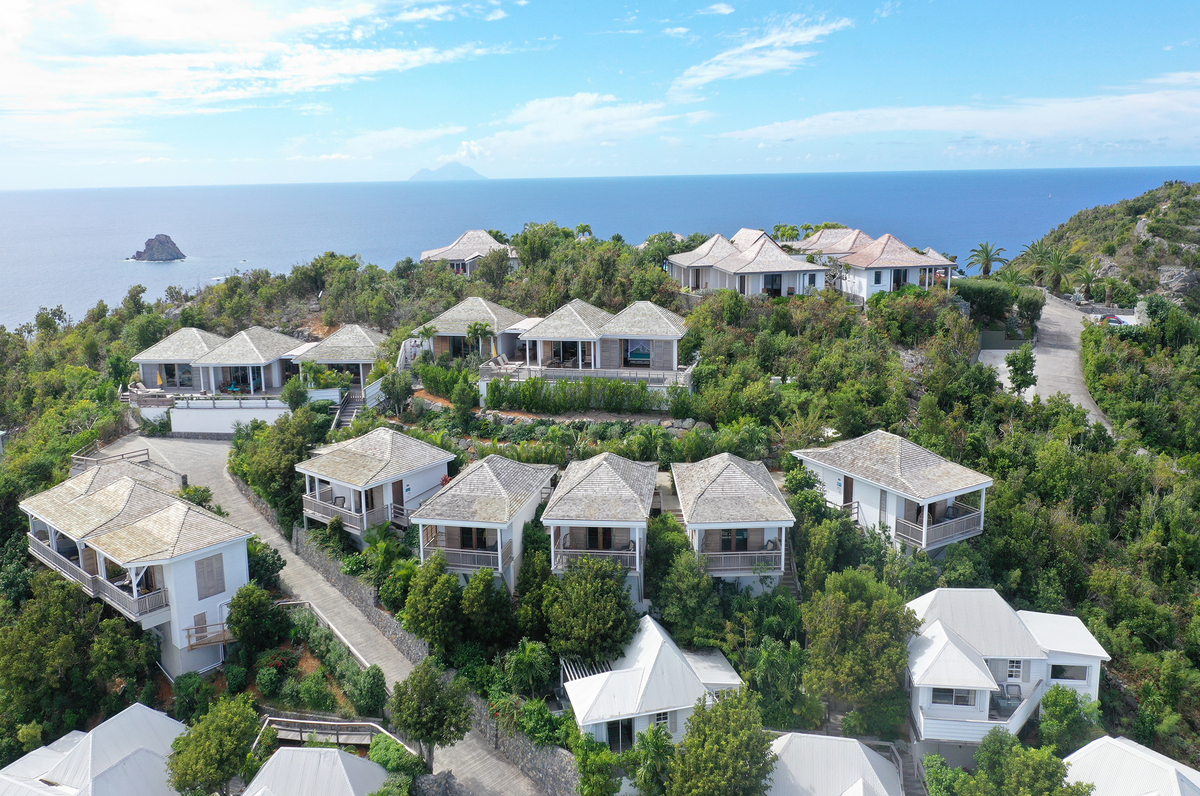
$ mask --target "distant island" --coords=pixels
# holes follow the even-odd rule
[[[452,161],[447,163],[435,170],[421,169],[411,177],[409,181],[449,181],[482,180],[489,179],[462,163]]]
[[[135,253],[130,260],[161,262],[186,259],[186,257],[168,235],[159,234],[152,238],[147,240],[144,249]]]

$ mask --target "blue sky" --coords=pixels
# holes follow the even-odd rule
[[[553,3],[546,0],[471,0],[307,2],[303,0],[7,0],[0,32],[0,188],[404,180],[417,170],[457,159],[492,178],[1169,165],[1200,164],[1200,2],[1063,2],[993,3],[910,0],[800,4],[741,0],[718,3]]]

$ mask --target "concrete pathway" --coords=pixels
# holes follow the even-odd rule
[[[1039,323],[1039,340],[1035,348],[1035,375],[1038,383],[1025,395],[1038,394],[1044,400],[1059,392],[1067,393],[1073,402],[1086,408],[1090,422],[1100,422],[1111,431],[1112,425],[1092,398],[1085,384],[1081,358],[1081,340],[1083,313],[1048,298]],[[980,352],[979,361],[995,368],[1006,389],[1011,387],[1004,359],[1008,352],[989,350]]]
[[[404,679],[412,669],[411,663],[340,593],[317,572],[291,551],[286,540],[270,526],[237,489],[225,469],[230,443],[225,441],[152,438],[129,435],[103,449],[102,455],[148,448],[153,460],[189,477],[189,484],[208,486],[213,492],[215,502],[228,512],[230,521],[257,534],[280,552],[287,563],[281,575],[285,588],[297,598],[313,603],[366,659],[382,668],[389,684]],[[435,754],[435,773],[451,769],[459,782],[478,796],[542,796],[542,791],[516,767],[499,757],[479,732],[471,731],[464,740],[450,748],[439,748]]]

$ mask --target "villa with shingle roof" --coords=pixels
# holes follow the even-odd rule
[[[795,244],[794,248],[805,255],[823,255],[833,257],[840,257],[857,251],[874,242],[873,238],[865,234],[862,230],[843,227],[828,228],[817,231]]]
[[[380,348],[387,338],[381,333],[356,324],[348,324],[293,358],[297,362],[314,362],[356,374],[358,383],[365,386],[367,377],[379,356]]]
[[[248,387],[247,393],[252,395],[258,392],[276,392],[282,388],[287,377],[287,368],[291,363],[291,353],[302,344],[297,339],[256,325],[240,332],[193,361],[193,368],[201,373],[201,389],[216,393],[232,384]]]
[[[201,329],[184,327],[132,357],[131,361],[139,365],[140,381],[148,387],[156,387],[189,389],[198,386],[194,378],[192,366],[195,361],[226,342],[227,338]]]
[[[470,276],[479,260],[496,250],[504,250],[508,255],[510,270],[515,270],[520,266],[516,247],[500,243],[485,230],[478,229],[465,232],[449,246],[423,251],[420,258],[421,262],[447,261],[456,272]]]
[[[822,483],[826,500],[830,505],[848,511],[863,527],[875,525],[889,532],[894,542],[912,548],[930,551],[983,533],[986,491],[994,483],[990,477],[948,460],[906,439],[879,429],[860,438],[835,443],[827,447],[800,450],[792,452]]]
[[[519,331],[513,331],[513,327],[528,319],[523,315],[481,297],[468,297],[428,322],[415,328],[412,335],[419,338],[421,330],[432,329],[437,333],[431,338],[432,351],[435,358],[446,352],[455,358],[462,357],[474,342],[468,343],[468,332],[474,324],[487,324],[492,331],[491,356],[505,355],[509,357],[515,356]]]
[[[420,526],[420,557],[423,562],[440,550],[445,555],[448,571],[461,573],[467,579],[478,569],[490,568],[503,580],[510,593],[515,591],[517,577],[523,558],[525,524],[534,519],[538,505],[549,497],[551,479],[559,472],[556,465],[526,464],[493,454],[473,463],[422,505],[409,519]]]
[[[917,252],[890,234],[885,234],[874,242],[851,253],[840,256],[839,260],[846,270],[842,291],[865,300],[876,293],[894,291],[911,284],[924,288],[930,288],[940,281],[944,284],[948,281],[951,264],[945,258]]]
[[[760,230],[742,228],[729,241],[717,234],[691,252],[668,257],[668,270],[681,287],[691,289],[732,289],[743,295],[763,293],[772,296],[798,295],[808,290],[824,289],[828,267],[820,263],[808,263],[804,258],[792,258],[767,234]]]
[[[175,480],[126,461],[99,465],[19,503],[30,521],[29,550],[35,559],[81,585],[86,593],[103,601],[159,637],[163,666],[172,676],[217,665],[222,659],[221,643],[229,639],[223,625],[232,594],[249,580],[246,542],[251,533],[175,495]]]
[[[652,511],[656,507],[658,465],[654,462],[634,462],[609,451],[587,459],[571,461],[549,499],[541,519],[551,540],[551,566],[556,573],[565,572],[572,560],[588,556],[612,558],[628,571],[628,583],[635,603],[643,600],[643,569],[647,524]]]
[[[306,530],[310,518],[326,524],[336,515],[342,518],[345,529],[359,539],[372,526],[388,523],[409,525],[409,515],[438,490],[455,456],[446,450],[382,426],[360,437],[316,448],[313,457],[295,466],[296,471],[304,476],[303,514]]]
[[[1071,688],[1090,701],[1097,699],[1101,664],[1110,657],[1078,617],[1029,611],[1014,611],[994,589],[938,588],[907,603],[923,623],[909,642],[908,680],[913,727],[922,745],[920,754],[942,754],[959,766],[971,755],[962,745],[977,745],[992,728],[1001,727],[1016,735],[1036,710],[1042,697],[1054,684]]]
[[[649,616],[642,616],[637,631],[619,659],[599,667],[586,667],[572,661],[563,661],[564,689],[570,702],[577,726],[586,735],[620,753],[631,749],[638,734],[654,724],[664,724],[676,744],[682,739],[686,723],[699,699],[711,699],[714,693],[740,687],[742,681],[728,661],[718,650],[707,653],[691,653],[681,650],[664,628]]]
[[[772,587],[784,570],[784,555],[787,531],[795,524],[795,518],[764,464],[758,461],[749,461],[729,453],[722,453],[696,463],[673,463],[671,468],[685,528],[694,550],[706,559],[709,573],[713,576],[737,581],[744,587],[756,590],[769,587],[759,582],[763,577],[770,578]]]
[[[534,352],[526,360],[532,365],[535,361],[539,367],[557,364],[562,367],[581,369],[596,369],[598,358],[596,350],[603,326],[614,318],[613,314],[579,299],[573,299],[521,334],[520,340],[533,344]]]
[[[12,796],[176,796],[177,792],[168,782],[167,759],[172,754],[172,742],[187,729],[183,723],[136,702],[86,733],[75,729],[48,745],[32,751],[0,770],[0,795]]]

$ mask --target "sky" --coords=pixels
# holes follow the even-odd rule
[[[457,160],[492,178],[1200,165],[1200,2],[1180,0],[1144,4],[1095,0],[986,3],[918,0],[792,4],[766,1],[619,3],[534,0],[345,0],[0,0],[0,189],[407,180],[415,171]]]

